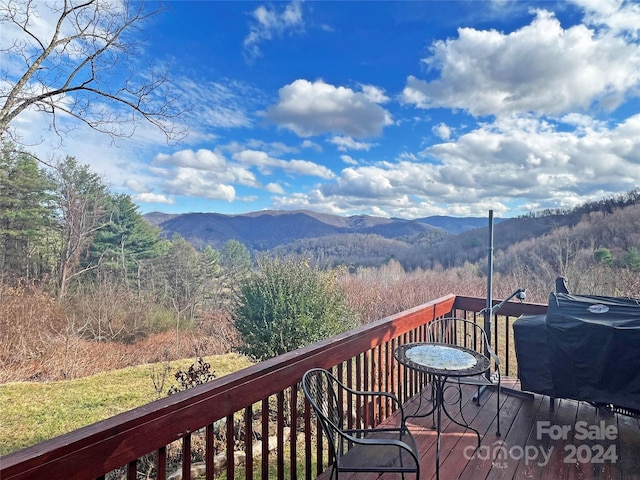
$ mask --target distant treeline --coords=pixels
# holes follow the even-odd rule
[[[640,188],[636,188],[623,194],[605,198],[596,201],[586,202],[571,209],[545,209],[534,212],[529,212],[521,216],[521,218],[539,218],[551,216],[564,215],[587,214],[593,212],[611,213],[616,209],[622,208],[640,203]]]

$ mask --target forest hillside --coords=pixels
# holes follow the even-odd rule
[[[270,254],[300,254],[309,256],[326,265],[345,265],[351,268],[380,266],[392,259],[396,260],[406,269],[454,268],[469,263],[476,264],[486,258],[489,239],[488,218],[427,217],[413,221],[365,216],[342,217],[305,211],[264,211],[241,215],[227,215],[208,213],[173,215],[158,213],[146,214],[144,218],[160,228],[165,238],[177,234],[199,248],[206,244],[217,248],[232,239],[240,242],[253,252],[266,252]],[[534,270],[539,263],[538,257],[549,258],[549,249],[557,249],[558,236],[569,235],[574,248],[608,248],[616,258],[622,258],[631,246],[637,248],[639,191],[635,190],[617,197],[584,204],[571,210],[562,211],[548,210],[514,218],[494,218],[494,248],[496,252],[512,251],[502,257],[501,269],[506,270],[511,265],[525,264]]]
[[[357,216],[344,218],[309,212],[263,212],[245,215],[236,226],[216,214],[193,214],[201,240],[193,242],[175,230],[164,230],[168,222],[181,220],[179,216],[156,214],[152,224],[128,195],[112,193],[99,176],[70,156],[47,169],[31,155],[5,147],[0,158],[0,322],[0,382],[21,380],[40,381],[75,378],[126,366],[238,351],[249,346],[238,326],[243,313],[262,312],[262,293],[283,286],[290,289],[277,295],[303,292],[312,283],[320,294],[304,297],[315,309],[319,300],[331,298],[337,312],[363,324],[450,294],[485,297],[487,282],[488,226],[473,228],[471,219],[462,219],[461,234],[425,222]],[[545,211],[495,222],[493,298],[504,298],[516,288],[527,288],[527,301],[545,303],[558,275],[566,277],[572,292],[640,297],[640,189],[619,196],[583,205],[569,211]],[[285,303],[276,305],[275,320],[291,314],[291,325],[303,317],[309,327],[319,324],[303,310]],[[325,288],[331,288],[331,297],[324,295]],[[297,285],[303,277],[309,284]],[[271,265],[269,259],[283,259]]]

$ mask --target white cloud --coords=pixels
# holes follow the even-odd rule
[[[133,192],[140,193],[144,193],[148,191],[148,187],[137,178],[130,178],[125,181],[124,184],[127,188]]]
[[[584,128],[599,128],[605,126],[604,122],[601,122],[588,115],[575,113],[570,113],[565,115],[559,119],[560,122],[577,127]]]
[[[444,123],[440,123],[432,128],[432,132],[439,138],[443,140],[448,140],[451,136],[452,131],[450,127]]]
[[[266,152],[251,150],[244,150],[233,155],[234,159],[246,165],[256,166],[262,174],[271,174],[274,169],[279,169],[287,173],[291,174],[321,177],[319,178],[329,179],[335,176],[331,170],[324,166],[309,161],[293,159],[294,160],[283,160],[271,157]]]
[[[311,193],[286,200],[288,205],[318,202],[318,208],[327,211],[353,211],[385,212],[387,216],[415,217],[438,214],[483,216],[490,208],[501,214],[510,211],[509,199],[530,206],[539,205],[543,208],[571,208],[582,203],[636,188],[640,169],[640,113],[611,128],[580,117],[580,124],[591,126],[572,132],[562,131],[543,121],[532,118],[509,117],[492,124],[484,124],[454,140],[428,147],[422,157],[438,160],[431,162],[404,154],[399,160],[379,162],[374,165],[346,167],[334,181],[324,183]]]
[[[310,140],[306,139],[301,143],[301,148],[311,149],[318,152],[322,152],[322,146]]]
[[[227,163],[224,157],[212,151],[205,149],[201,149],[195,152],[192,150],[183,150],[175,152],[171,155],[159,154],[155,157],[154,162],[160,165],[170,165],[176,167],[188,167],[201,170],[222,171],[226,169]]]
[[[286,172],[301,175],[306,175],[319,177],[325,179],[335,178],[335,174],[327,167],[305,160],[294,159],[286,161],[282,160],[277,165]]]
[[[322,190],[324,194],[340,194],[347,193],[354,196],[373,198],[379,199],[383,197],[392,198],[397,198],[397,191],[394,190],[392,183],[385,170],[374,167],[363,167],[357,168],[347,167],[343,171],[335,184],[326,184]]]
[[[247,168],[227,160],[218,153],[205,149],[195,151],[187,149],[175,152],[171,155],[163,154],[156,155],[151,166],[153,173],[153,185],[165,194],[233,201],[236,197],[235,184],[256,188],[260,188],[260,184],[253,173]]]
[[[302,137],[307,137],[332,132],[359,138],[375,136],[381,133],[384,126],[391,124],[391,117],[389,113],[362,93],[345,87],[337,87],[319,80],[312,82],[303,79],[299,79],[279,89],[279,102],[266,109],[265,117],[282,128],[287,128]]]
[[[261,56],[260,44],[267,40],[271,40],[275,37],[281,37],[286,33],[299,33],[304,31],[304,22],[302,14],[301,1],[294,0],[278,11],[277,7],[260,5],[252,13],[252,22],[250,26],[250,32],[244,40],[244,47],[245,57],[248,61],[252,61]]]
[[[344,208],[339,205],[339,199],[326,199],[319,190],[312,190],[305,193],[297,192],[280,197],[276,196],[271,198],[274,208],[290,210],[299,209],[312,209],[318,212],[323,212],[336,215],[345,215],[350,214],[354,211],[350,207]]]
[[[217,176],[209,174],[205,174],[200,170],[182,167],[174,171],[172,177],[162,183],[163,190],[170,194],[183,196],[198,197],[209,199],[225,200],[230,202],[234,200],[236,196],[235,188],[231,184],[220,183]]]
[[[574,111],[585,111],[595,103],[607,109],[615,109],[630,91],[640,85],[640,47],[608,32],[597,34],[582,24],[563,29],[552,13],[538,9],[533,23],[506,35],[493,29],[481,31],[471,28],[459,28],[457,38],[437,41],[431,46],[431,55],[423,60],[430,68],[439,70],[441,76],[430,82],[409,75],[402,97],[403,101],[421,108],[435,108],[440,107],[462,109],[474,115],[505,115],[532,112],[538,115],[558,115]]]
[[[366,98],[372,102],[377,103],[386,103],[391,99],[385,94],[384,89],[371,85],[360,85],[363,94]]]
[[[234,80],[218,81],[197,80],[183,77],[175,79],[173,83],[175,92],[179,92],[179,98],[183,115],[182,120],[189,133],[187,140],[190,144],[205,141],[210,141],[216,138],[215,131],[222,129],[249,128],[253,126],[254,121],[252,113],[266,102],[264,93],[246,83]]]
[[[351,157],[351,156],[344,154],[345,155],[341,155],[340,158],[343,162],[349,165],[358,165],[358,161]]]
[[[329,143],[336,145],[339,151],[356,150],[361,150],[368,151],[371,147],[375,145],[370,143],[364,142],[359,142],[350,137],[340,136],[335,136],[329,140]]]
[[[295,147],[291,147],[281,142],[266,142],[262,140],[253,139],[248,141],[246,145],[252,149],[259,149],[264,150],[270,154],[268,155],[278,155],[296,153],[300,150]]]
[[[285,194],[284,190],[279,184],[275,183],[270,183],[265,186],[266,191],[277,194]]]
[[[572,2],[584,8],[586,13],[584,22],[595,25],[603,25],[611,29],[614,34],[628,35],[634,39],[638,39],[640,31],[640,4],[632,1],[614,0],[572,0]]]
[[[171,205],[175,203],[175,200],[164,195],[149,192],[147,193],[142,193],[135,195],[132,197],[134,201],[142,203],[158,203]]]

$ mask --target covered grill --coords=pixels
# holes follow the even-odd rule
[[[559,398],[569,398],[640,412],[640,302],[636,299],[628,298],[551,293],[547,315],[523,316],[514,322],[515,346],[522,389]]]

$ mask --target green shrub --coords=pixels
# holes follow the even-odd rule
[[[594,258],[597,263],[602,263],[606,264],[610,266],[613,265],[614,260],[613,256],[611,252],[608,248],[599,248],[594,251]]]
[[[344,294],[338,282],[338,272],[334,270],[326,270],[311,266],[307,260],[296,257],[274,258],[264,256],[258,259],[258,271],[241,286],[239,303],[233,314],[234,324],[244,344],[239,348],[243,353],[256,360],[261,361],[296,349],[346,330],[355,326],[355,317],[346,306]]]

